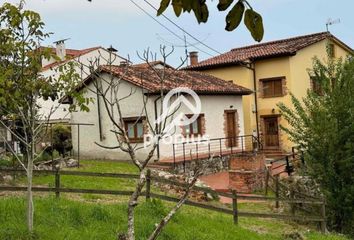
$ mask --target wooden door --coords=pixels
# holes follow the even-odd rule
[[[264,128],[265,132],[264,133],[264,137],[265,147],[274,148],[275,148],[279,147],[279,143],[278,126],[278,118],[276,117],[266,117],[268,118],[264,118]]]
[[[225,137],[229,138],[227,140],[227,146],[230,147],[235,147],[237,144],[237,138],[236,133],[237,135],[236,128],[236,112],[234,111],[230,112],[226,112],[227,118],[227,136]]]

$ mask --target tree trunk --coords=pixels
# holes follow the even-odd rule
[[[30,145],[27,149],[27,157],[28,161],[27,166],[27,179],[28,183],[27,190],[27,219],[28,231],[33,233],[34,206],[33,201],[33,194],[32,190],[33,180],[33,162],[35,158],[35,142],[34,138],[35,134],[35,115],[33,105],[31,105],[30,113],[31,118],[30,125],[30,132],[27,136],[28,141],[26,142],[30,143]]]
[[[186,201],[188,198],[189,194],[191,190],[195,184],[197,180],[197,176],[196,175],[187,188],[184,194],[177,204],[173,207],[173,208],[160,222],[155,228],[155,229],[148,239],[149,240],[156,240],[159,235],[163,229],[169,222],[176,213],[182,206]]]
[[[146,170],[142,170],[140,174],[139,180],[137,184],[136,188],[134,192],[131,196],[128,205],[128,223],[127,240],[135,240],[135,229],[134,224],[135,226],[134,212],[135,208],[138,204],[138,199],[145,184],[146,180]]]
[[[33,198],[32,187],[33,169],[33,159],[31,155],[28,159],[27,178],[27,221],[28,231],[31,232],[33,231],[33,217],[34,213]]]

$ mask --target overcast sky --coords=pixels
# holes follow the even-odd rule
[[[138,62],[136,51],[141,52],[148,47],[157,53],[161,44],[168,46],[174,45],[176,50],[168,62],[174,65],[179,64],[179,58],[185,56],[184,42],[173,35],[145,14],[129,0],[95,0],[91,3],[86,0],[27,0],[26,8],[39,12],[46,24],[46,30],[54,33],[45,44],[51,45],[53,41],[65,38],[71,38],[66,44],[68,48],[75,48],[79,49],[97,46],[107,47],[111,45],[118,49],[120,55],[125,57],[129,54],[133,61]],[[334,1],[324,0],[249,0],[250,4],[262,15],[265,27],[265,36],[262,42],[271,40],[324,31],[326,30],[325,24],[329,18],[335,19],[340,18],[341,23],[330,27],[330,31],[339,38],[353,48],[354,44],[354,0],[338,0]],[[184,14],[179,18],[175,17],[170,7],[165,14],[177,24],[212,48],[220,52],[226,52],[232,48],[255,43],[246,29],[243,25],[231,33],[224,30],[226,12],[219,13],[216,8],[217,0],[206,0],[209,4],[210,15],[208,23],[199,25],[192,14]],[[199,51],[201,60],[207,58],[217,53],[200,44],[190,37],[186,36],[188,43],[188,51]],[[183,38],[183,32],[162,17],[155,18],[175,33]],[[152,15],[156,16],[156,11],[142,0],[133,0]],[[160,0],[149,0],[153,5],[158,6]],[[7,0],[7,2],[18,3],[18,0]],[[206,53],[200,52],[197,48],[201,49]]]

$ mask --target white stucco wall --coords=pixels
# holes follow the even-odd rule
[[[236,119],[238,127],[239,135],[244,135],[244,127],[242,105],[242,96],[224,95],[200,95],[199,97],[201,101],[201,112],[204,116],[205,126],[205,134],[203,137],[206,139],[225,138],[226,137],[224,129],[225,125],[225,115],[224,117],[225,110],[237,110],[237,114],[238,118]],[[171,158],[173,153],[173,144],[163,143],[163,140],[160,145],[160,159],[166,159]],[[185,152],[188,158],[188,154],[195,154],[196,150],[196,147],[194,143],[189,144],[185,144]],[[182,146],[179,142],[175,142],[175,153],[177,157],[181,157],[183,152]],[[211,147],[211,151],[218,152],[220,148],[219,141],[210,141]],[[207,141],[206,144],[199,144],[198,148],[198,152],[202,153],[208,151]],[[183,105],[179,110],[186,114],[192,114],[192,112]],[[222,140],[222,150],[226,150],[225,140]],[[182,128],[178,126],[176,134],[181,134]]]
[[[85,123],[94,124],[94,126],[82,126],[80,130],[80,154],[83,158],[94,159],[105,159],[126,160],[128,159],[128,155],[120,150],[114,149],[116,150],[105,149],[95,144],[96,142],[102,145],[112,147],[118,145],[115,135],[111,130],[115,130],[105,108],[103,101],[100,101],[102,132],[104,138],[101,142],[100,139],[98,109],[96,94],[88,90],[85,90],[85,97],[88,97],[96,99],[94,102],[89,104],[90,112],[75,112],[71,114],[71,123]],[[121,110],[125,118],[126,117],[133,117],[140,116],[143,111],[143,96],[140,88],[124,81],[122,81],[120,85],[119,92],[120,97],[127,96],[131,91],[135,93],[121,102]],[[74,151],[77,151],[78,137],[77,127],[72,126],[72,132]],[[154,119],[153,103],[151,101],[147,104],[148,112],[152,114],[149,118]],[[148,150],[146,149],[141,149],[137,155],[139,159],[145,156]],[[108,79],[108,75],[103,73],[102,77]],[[94,89],[92,82],[88,89]],[[103,81],[103,86],[105,89],[106,86]],[[115,111],[115,116],[118,116],[117,112]]]
[[[41,106],[40,113],[44,119],[48,119],[48,117],[52,109],[59,108],[50,116],[50,120],[55,121],[64,119],[69,120],[70,118],[70,114],[68,111],[68,105],[64,104],[59,104],[58,101],[54,101],[49,100],[39,99],[37,103]],[[100,65],[108,64],[107,61],[109,58],[109,53],[105,48],[100,48],[95,50],[71,60],[72,61],[77,61],[83,64],[83,72],[78,66],[76,71],[80,74],[82,79],[85,79],[88,75],[89,71],[87,66],[90,66],[90,61],[94,61],[100,57]],[[54,79],[58,79],[60,73],[56,73],[54,69],[48,69],[41,72],[44,77],[48,77],[52,76]],[[112,65],[118,65],[124,60],[117,55],[116,59],[112,57]]]
[[[112,147],[117,145],[117,141],[114,134],[110,130],[115,130],[108,116],[102,101],[100,102],[102,131],[104,139],[100,142],[97,100],[89,105],[90,112],[76,112],[71,114],[71,123],[85,123],[94,124],[94,126],[82,126],[80,130],[80,157],[88,159],[101,159],[124,160],[129,160],[129,156],[125,153],[118,149],[105,149],[95,144],[95,142],[105,146]],[[205,95],[200,97],[201,103],[201,113],[204,114],[205,122],[205,134],[212,138],[221,138],[225,137],[224,128],[224,110],[237,110],[239,130],[239,135],[244,135],[244,129],[242,105],[242,96],[237,96]],[[124,81],[121,81],[119,92],[120,98],[126,96],[133,90],[134,94],[121,102],[122,113],[123,117],[135,117],[146,114],[143,110],[143,94],[141,88]],[[147,118],[154,127],[155,112],[154,101],[157,96],[149,96],[147,104]],[[160,159],[172,158],[173,150],[172,144],[165,143],[161,140],[160,147]],[[74,150],[76,153],[78,146],[78,136],[77,127],[73,125],[72,132]],[[137,158],[141,160],[145,158],[150,148],[141,148],[137,153]],[[86,90],[84,96],[96,99],[96,94],[90,91]],[[179,110],[185,114],[192,114],[183,104]],[[182,129],[177,126],[175,134],[180,134]],[[160,109],[161,102],[157,100],[157,109]],[[102,74],[102,78],[107,78],[108,74]],[[157,159],[156,150],[154,159]],[[142,142],[137,146],[142,147]],[[88,86],[93,89],[93,85]]]

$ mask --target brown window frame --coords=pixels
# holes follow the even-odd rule
[[[141,123],[143,127],[143,135],[145,130],[144,127],[144,123],[145,117],[129,117],[127,118],[123,118],[125,130],[126,131],[130,142],[133,143],[143,143],[144,141],[144,137],[138,137],[138,127],[137,127],[139,123]],[[134,125],[134,137],[129,137],[128,133],[129,129],[128,130],[128,125],[130,124],[133,123]]]
[[[335,44],[333,43],[329,43],[328,46],[328,56],[331,58],[335,58],[335,52],[336,54],[335,49]]]
[[[316,81],[315,77],[310,77],[311,83],[311,90],[315,93],[320,96],[323,96],[324,94],[322,85],[317,81]]]
[[[203,134],[202,119],[204,118],[204,114],[199,114],[198,118],[196,119],[198,126],[198,132],[196,133],[193,132],[193,124],[194,122],[186,126],[184,126],[185,130],[185,136],[202,136]],[[194,116],[194,114],[186,114],[185,116],[188,118],[190,118]],[[186,132],[186,130],[189,126],[189,133]]]
[[[260,79],[262,88],[261,90],[262,92],[262,97],[265,98],[281,97],[284,96],[283,81],[287,78],[284,76],[280,76],[282,77],[278,77],[268,78]],[[272,94],[266,94],[265,88],[265,84],[269,84],[271,83],[272,90]],[[275,92],[275,82],[277,82],[279,81],[281,85],[281,92],[277,94]]]

